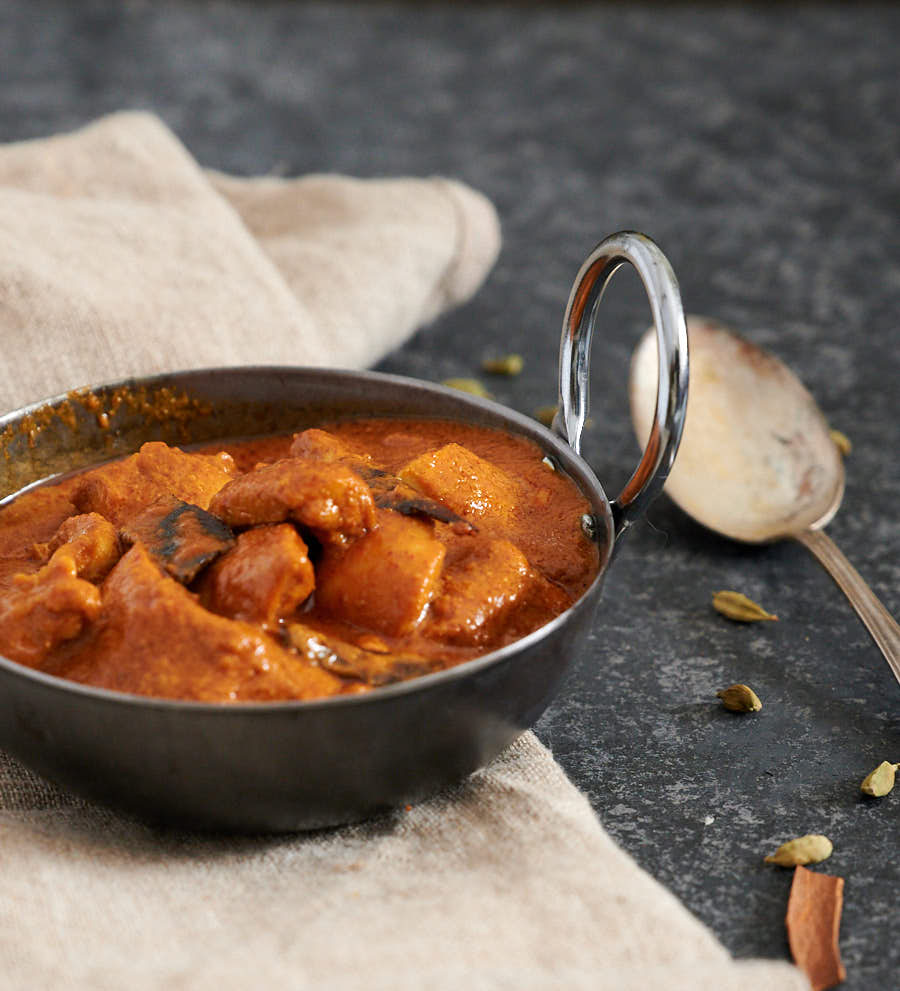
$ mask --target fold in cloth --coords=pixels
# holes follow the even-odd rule
[[[227,838],[157,831],[63,795],[9,760],[0,762],[0,858],[0,952],[5,988],[116,989],[190,988],[199,991],[263,987],[353,989],[563,988],[596,991],[799,991],[809,988],[801,974],[785,962],[733,962],[711,934],[607,838],[586,801],[531,733],[526,733],[486,769],[429,801],[355,826],[297,836]]]
[[[4,989],[238,989],[264,987],[352,989],[567,988],[597,991],[803,991],[808,983],[790,964],[771,961],[733,962],[707,929],[609,840],[587,802],[530,732],[486,768],[427,802],[354,826],[302,835],[235,838],[156,830],[63,793],[0,753],[0,972]],[[173,136],[151,116],[116,115],[73,135],[0,148],[0,328],[5,346],[0,376],[0,406],[7,408],[78,385],[173,368],[253,362],[359,365],[374,361],[424,322],[475,292],[496,256],[500,238],[494,209],[478,194],[448,180],[357,181],[336,177],[240,180],[201,171]]]
[[[174,135],[150,114],[116,114],[73,134],[0,147],[0,334],[5,345],[0,370],[0,413],[75,387],[180,368],[248,364],[285,364],[357,368],[372,364],[441,312],[469,298],[480,285],[500,250],[499,226],[494,208],[484,197],[460,183],[441,178],[365,180],[329,175],[291,179],[239,179],[202,171]]]

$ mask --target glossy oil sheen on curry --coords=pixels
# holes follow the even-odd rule
[[[567,609],[586,589],[598,571],[598,551],[581,526],[590,504],[531,441],[504,432],[445,421],[370,419],[186,452],[156,441],[125,459],[31,490],[0,511],[0,652],[21,663],[63,678],[121,692],[198,701],[258,701],[311,698],[358,692],[455,665],[519,639]]]

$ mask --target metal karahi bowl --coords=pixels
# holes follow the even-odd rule
[[[589,256],[578,275],[564,319],[560,358],[560,410],[551,430],[498,404],[430,383],[375,373],[301,368],[253,367],[191,371],[121,382],[73,393],[0,417],[0,499],[44,479],[131,453],[149,439],[180,445],[303,429],[325,421],[354,417],[444,418],[496,428],[531,439],[574,482],[591,506],[583,524],[599,550],[599,572],[590,587],[567,611],[521,640],[450,669],[358,694],[303,701],[216,704],[160,699],[114,692],[67,681],[0,658],[0,747],[61,787],[153,822],[244,832],[310,829],[359,820],[382,809],[417,801],[484,765],[538,719],[558,689],[574,647],[590,627],[618,538],[661,488],[678,447],[687,395],[687,342],[677,283],[661,251],[645,236],[627,232],[608,237]],[[640,465],[617,499],[610,501],[577,450],[586,413],[589,346],[602,291],[614,271],[626,261],[638,270],[647,292],[658,336],[661,374],[655,424]]]

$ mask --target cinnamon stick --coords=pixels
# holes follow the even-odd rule
[[[840,958],[838,938],[843,898],[844,879],[808,870],[801,866],[796,866],[785,917],[789,944],[794,961],[807,976],[814,991],[824,991],[845,980],[846,972]]]

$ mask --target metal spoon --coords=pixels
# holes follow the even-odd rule
[[[832,519],[840,504],[844,487],[844,464],[823,416],[809,392],[781,361],[712,320],[691,316],[687,320],[691,372],[686,421],[677,458],[664,489],[683,510],[709,528],[734,539],[754,543],[792,537],[807,547],[841,587],[900,682],[900,627],[822,528]],[[652,328],[640,341],[632,358],[630,386],[632,420],[639,441],[648,438],[656,402],[657,349]]]

